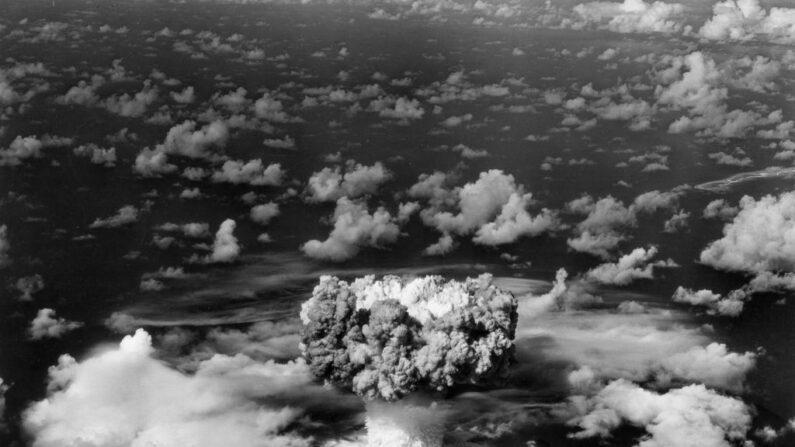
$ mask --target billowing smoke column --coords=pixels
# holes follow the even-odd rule
[[[493,285],[491,275],[484,274],[475,279],[445,282],[439,275],[409,280],[395,276],[387,276],[380,280],[367,276],[348,283],[332,276],[322,276],[310,299],[303,304],[300,317],[305,325],[302,342],[302,351],[315,377],[344,390],[349,390],[366,399],[368,439],[370,447],[441,446],[443,434],[443,405],[430,402],[455,385],[484,383],[504,376],[513,358],[513,341],[517,320],[517,299],[511,294]]]

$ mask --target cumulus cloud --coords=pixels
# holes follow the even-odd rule
[[[191,238],[202,238],[210,236],[209,229],[209,223],[190,222],[192,223],[180,224],[168,223],[158,226],[157,229],[163,231],[177,231],[182,232],[184,236]]]
[[[250,216],[251,220],[261,225],[267,225],[272,219],[280,214],[279,205],[273,201],[266,204],[255,205],[250,211]]]
[[[740,201],[738,215],[723,230],[723,237],[709,244],[700,254],[700,262],[720,270],[739,271],[754,273],[760,273],[768,271],[779,272],[795,272],[795,240],[792,236],[795,231],[795,193],[788,192],[777,196],[767,195],[758,200],[746,195]]]
[[[522,185],[516,184],[514,177],[497,169],[481,172],[476,181],[449,190],[446,185],[448,175],[440,172],[421,175],[418,182],[409,189],[408,193],[411,197],[428,199],[429,206],[422,210],[420,214],[425,224],[436,228],[443,235],[438,244],[426,250],[427,254],[443,254],[452,248],[452,235],[469,235],[474,233],[473,241],[480,244],[493,246],[515,242],[520,236],[535,236],[548,231],[553,231],[561,226],[556,212],[544,209],[534,217],[526,210],[533,203],[532,194],[525,193]]]
[[[116,150],[114,147],[108,148],[104,148],[100,147],[95,144],[88,144],[79,146],[73,149],[73,153],[78,156],[89,157],[92,163],[106,167],[114,167],[117,160]]]
[[[240,251],[240,247],[236,238],[233,233],[236,227],[236,222],[231,219],[227,219],[221,223],[216,234],[211,253],[206,261],[216,263],[229,263],[235,261],[239,255]]]
[[[213,148],[220,148],[224,147],[228,139],[228,126],[222,121],[214,121],[206,125],[199,129],[196,129],[196,122],[188,120],[169,129],[163,143],[158,148],[162,146],[162,150],[169,154],[193,158],[212,159],[216,156],[209,151]]]
[[[781,123],[782,113],[777,110],[764,115],[754,110],[730,109],[726,102],[730,95],[724,81],[728,76],[721,70],[713,59],[700,50],[685,55],[666,58],[667,67],[656,74],[659,85],[655,89],[657,104],[663,110],[686,110],[687,114],[681,116],[669,125],[668,131],[672,133],[696,132],[698,136],[721,138],[729,138],[744,137],[753,127]]]
[[[161,445],[190,445],[198,447],[219,447],[231,444],[244,447],[259,445],[301,447],[310,446],[310,440],[291,432],[288,426],[303,416],[301,409],[280,405],[269,405],[262,400],[283,392],[290,387],[311,387],[307,366],[301,361],[283,363],[257,362],[242,354],[234,356],[218,355],[199,363],[195,373],[190,375],[172,369],[154,358],[151,337],[140,328],[134,335],[125,337],[117,348],[102,352],[79,362],[68,355],[61,355],[57,365],[51,368],[47,395],[43,400],[33,403],[23,415],[23,426],[36,447],[53,447],[67,445],[78,445],[91,447]]]
[[[7,225],[3,224],[5,225],[0,225],[0,269],[1,269],[7,266],[11,263],[11,258],[9,253],[11,245],[8,238],[8,234]]]
[[[744,303],[747,299],[747,293],[741,289],[735,290],[724,296],[715,293],[710,290],[704,289],[696,291],[679,286],[671,297],[675,302],[686,303],[693,305],[706,307],[709,313],[727,316],[735,317],[741,314],[743,310]]]
[[[594,25],[599,28],[621,33],[672,33],[681,31],[683,27],[682,22],[685,5],[678,3],[669,3],[661,1],[647,2],[643,0],[625,0],[621,2],[598,1],[580,4],[574,7],[574,11],[586,24]]]
[[[509,197],[494,221],[482,225],[477,231],[472,241],[478,244],[493,246],[512,243],[522,236],[535,236],[558,228],[561,225],[556,213],[545,208],[533,218],[526,209],[532,202],[532,194],[520,195],[514,192]]]
[[[301,249],[307,256],[317,259],[341,262],[355,257],[362,247],[384,248],[388,244],[394,243],[400,235],[399,225],[394,217],[383,207],[377,208],[373,213],[369,212],[366,203],[353,201],[343,196],[338,201],[332,217],[333,228],[326,241],[311,240],[302,245]]]
[[[414,120],[422,118],[424,115],[425,111],[417,99],[410,99],[403,97],[401,97],[396,99],[392,106],[383,108],[379,110],[379,115],[388,118],[402,120]]]
[[[437,242],[430,245],[423,250],[423,254],[429,256],[442,256],[447,254],[454,250],[458,245],[457,243],[449,233],[443,233],[439,238]]]
[[[43,157],[42,149],[53,147],[66,146],[72,143],[71,138],[57,137],[45,135],[43,137],[31,136],[26,137],[18,136],[10,143],[8,147],[0,150],[0,166],[13,166],[20,165],[24,160]]]
[[[714,342],[704,347],[694,347],[687,351],[675,354],[661,360],[660,365],[661,369],[657,373],[657,382],[664,385],[673,378],[679,381],[702,383],[707,386],[739,393],[745,389],[746,376],[756,365],[757,354],[752,352],[738,353],[730,352],[726,345]]]
[[[113,228],[128,225],[137,221],[139,215],[139,211],[134,205],[126,205],[119,209],[115,215],[102,219],[97,219],[89,225],[89,228],[95,229],[96,228]]]
[[[195,121],[189,120],[170,128],[163,142],[152,149],[146,147],[137,155],[132,171],[145,177],[156,177],[175,172],[178,168],[173,164],[169,163],[169,155],[173,155],[192,158],[211,160],[218,160],[222,157],[212,150],[224,147],[229,137],[228,128],[224,121],[216,120],[198,129]]]
[[[120,95],[113,95],[107,98],[100,103],[105,109],[114,114],[124,117],[139,117],[145,114],[149,106],[159,99],[159,90],[151,85],[151,81],[147,80],[141,90],[131,95],[128,92]]]
[[[733,219],[739,211],[739,208],[731,206],[725,199],[717,199],[708,203],[708,204],[703,211],[702,216],[707,219],[718,218],[725,220]]]
[[[677,447],[726,446],[735,441],[742,441],[751,427],[751,409],[741,400],[722,395],[701,385],[692,385],[672,390],[661,394],[646,390],[631,382],[619,378],[590,398],[574,398],[572,404],[580,414],[568,422],[581,430],[571,436],[575,438],[605,437],[624,423],[643,428],[648,435],[641,444],[658,447]]]
[[[616,248],[625,238],[621,233],[622,229],[633,227],[637,225],[637,219],[635,211],[630,207],[625,206],[623,202],[611,196],[607,196],[594,202],[593,197],[585,196],[568,203],[567,208],[574,213],[587,214],[586,218],[577,225],[578,236],[567,241],[568,246],[573,250],[592,254],[607,259],[610,255],[610,251]]]
[[[635,249],[630,253],[619,258],[618,262],[602,264],[588,271],[584,276],[588,279],[602,284],[617,285],[627,285],[638,279],[652,279],[654,264],[649,262],[657,253],[657,248],[653,246],[647,249],[641,247]]]
[[[652,214],[662,210],[672,210],[676,208],[679,198],[683,195],[687,188],[678,187],[673,190],[663,192],[655,190],[638,195],[629,206],[610,195],[595,201],[591,195],[585,195],[569,202],[565,207],[569,212],[586,215],[585,219],[577,225],[575,237],[567,240],[569,248],[575,251],[587,253],[606,259],[611,258],[611,252],[619,246],[627,237],[623,232],[637,226],[639,216],[646,214]],[[686,215],[679,218],[686,220]]]
[[[350,160],[346,164],[344,169],[337,167],[333,169],[327,167],[311,175],[306,186],[306,201],[311,202],[326,202],[335,201],[345,196],[351,199],[375,193],[381,185],[392,178],[392,174],[381,162],[377,162],[370,166],[363,165]]]
[[[161,150],[144,148],[136,157],[132,168],[133,172],[144,177],[159,177],[163,175],[173,173],[178,169],[176,165],[169,163],[167,154]]]
[[[255,159],[244,163],[243,161],[231,160],[225,161],[220,170],[213,172],[212,177],[212,181],[219,183],[223,182],[235,184],[248,184],[254,186],[278,186],[282,184],[285,172],[282,168],[280,163],[275,163],[264,166],[260,159]]]
[[[66,333],[83,326],[83,323],[72,321],[57,317],[55,310],[48,308],[43,308],[38,311],[37,315],[32,321],[29,327],[28,332],[31,339],[38,340],[45,338],[59,338]]]
[[[764,39],[775,43],[788,44],[795,43],[795,8],[773,7],[767,10],[761,6],[759,0],[726,0],[716,3],[713,7],[713,14],[697,32],[702,38],[713,40],[729,40],[744,41],[756,39]]]

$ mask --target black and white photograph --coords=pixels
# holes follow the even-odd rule
[[[795,0],[0,0],[0,447],[795,447],[795,77]]]

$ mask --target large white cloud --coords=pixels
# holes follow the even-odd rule
[[[543,209],[534,217],[526,209],[535,203],[531,194],[524,192],[524,187],[516,182],[513,176],[497,169],[481,172],[476,181],[468,183],[460,187],[450,188],[446,185],[450,175],[439,172],[421,175],[417,183],[411,186],[408,191],[410,197],[428,199],[428,206],[419,213],[425,224],[436,228],[442,235],[440,242],[426,249],[426,254],[445,254],[455,246],[452,236],[457,234],[463,236],[473,234],[473,242],[480,244],[493,246],[515,242],[519,237],[527,235],[534,236],[560,228],[561,224],[555,211]]]
[[[732,442],[744,440],[751,425],[751,409],[741,400],[722,395],[701,385],[692,385],[659,394],[622,379],[618,379],[609,384],[592,398],[573,399],[573,404],[581,414],[569,422],[582,430],[573,435],[576,439],[597,436],[607,437],[614,429],[625,423],[645,429],[648,436],[637,445],[644,447],[728,447]]]
[[[740,211],[731,223],[727,224],[723,230],[723,237],[711,243],[701,252],[700,261],[717,269],[752,273],[773,272],[795,272],[795,193],[789,192],[777,196],[767,195],[758,200],[748,196],[743,197],[739,202]]]
[[[173,370],[152,357],[154,353],[149,334],[139,329],[134,336],[126,336],[118,347],[95,355],[79,362],[67,354],[60,357],[58,365],[51,368],[47,397],[31,405],[23,416],[23,426],[30,436],[34,447],[82,446],[87,447],[131,447],[188,445],[198,447],[217,447],[233,445],[242,447],[269,446],[302,447],[310,445],[310,440],[288,431],[287,426],[302,417],[302,410],[285,406],[268,406],[262,399],[284,392],[286,388],[311,385],[307,366],[301,361],[279,364],[271,361],[261,363],[241,354],[234,356],[217,355],[199,364],[194,375],[189,375]]]
[[[755,39],[765,39],[776,43],[787,44],[795,43],[795,8],[774,7],[767,10],[760,4],[759,0],[725,0],[716,3],[713,7],[713,16],[705,22],[698,32],[702,38],[714,40],[732,40],[745,41]]]
[[[396,241],[400,234],[400,228],[395,218],[385,209],[380,207],[370,214],[365,203],[352,201],[346,197],[342,197],[338,201],[332,218],[334,226],[326,241],[311,240],[302,245],[301,250],[308,256],[313,258],[338,262],[347,260],[356,256],[362,247],[370,247],[381,248]]]
[[[43,308],[38,311],[37,315],[32,321],[29,328],[29,334],[31,339],[36,340],[47,338],[58,338],[67,333],[84,325],[80,322],[70,321],[56,316],[56,312],[52,309],[48,308]]]
[[[735,76],[720,69],[715,60],[702,51],[695,51],[686,55],[665,58],[665,63],[668,67],[657,72],[658,84],[654,91],[661,111],[685,109],[687,113],[670,123],[668,131],[672,133],[696,132],[697,135],[720,138],[744,137],[754,127],[778,124],[782,118],[781,110],[775,110],[765,115],[757,110],[730,109],[727,101],[729,97],[727,82]]]
[[[736,353],[728,351],[727,346],[723,344],[713,342],[704,347],[694,347],[687,351],[674,354],[660,361],[661,370],[657,374],[657,382],[665,382],[670,379],[675,378],[680,381],[702,383],[708,386],[738,392],[744,391],[746,376],[756,365],[757,354],[752,352]]]
[[[593,24],[600,28],[622,33],[650,33],[654,32],[667,33],[679,32],[684,27],[682,23],[685,6],[679,3],[669,3],[661,1],[625,0],[621,2],[598,1],[579,4],[573,9],[586,24]]]
[[[544,209],[534,217],[527,211],[527,207],[532,203],[532,194],[519,195],[518,193],[512,193],[494,221],[482,225],[476,232],[473,242],[479,244],[492,246],[512,243],[522,236],[535,236],[559,228],[561,224],[556,213],[548,209]]]

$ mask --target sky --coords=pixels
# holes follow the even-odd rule
[[[396,427],[390,408],[412,408],[442,428],[431,446],[615,446],[670,447],[787,446],[795,442],[795,325],[795,187],[795,5],[783,0],[582,1],[576,0],[259,1],[255,0],[5,0],[0,18],[0,444],[18,447],[380,446],[373,432]],[[317,353],[329,346],[323,329],[331,317],[347,336],[334,342],[335,363]],[[358,317],[340,317],[349,305]]]

